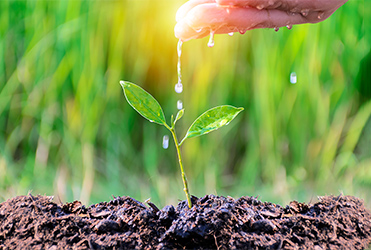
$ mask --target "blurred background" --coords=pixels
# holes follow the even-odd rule
[[[171,0],[123,0],[117,1],[37,0],[5,1],[0,1],[0,202],[17,195],[36,194],[54,195],[56,201],[70,202],[77,198],[87,204],[110,200],[112,196],[130,196],[141,201],[149,198],[160,207],[185,199],[181,177],[173,144],[166,150],[162,148],[162,137],[169,133],[164,127],[149,123],[133,110],[126,102],[119,81],[126,80],[140,85],[154,96],[163,107],[167,119],[177,112],[176,103],[179,98],[184,101],[185,115],[178,125],[178,135],[182,138],[192,121],[206,110],[217,105],[228,104],[246,108],[229,126],[205,136],[190,139],[183,144],[184,165],[192,194],[199,196],[210,194],[238,197],[247,195],[284,205],[294,199],[303,202],[315,201],[317,196],[342,193],[363,198],[371,208],[371,5],[370,1],[358,0],[349,1],[327,20],[319,24],[294,26],[291,31],[283,27],[277,32],[269,29],[249,31],[243,35],[216,35],[214,48],[207,47],[208,38],[183,43],[182,68],[184,90],[182,94],[175,93],[174,86],[177,81],[177,40],[173,34],[176,10],[186,1]],[[290,83],[290,75],[296,73],[296,84]]]

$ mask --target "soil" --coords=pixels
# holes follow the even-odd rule
[[[230,197],[207,195],[201,198],[192,197],[193,207],[189,209],[185,200],[180,202],[175,209],[171,204],[159,210],[153,203],[144,204],[130,197],[114,197],[110,202],[103,202],[86,207],[78,201],[65,204],[57,204],[52,201],[53,197],[28,195],[15,197],[0,204],[0,249],[175,249],[315,249],[366,249],[371,244],[371,214],[360,199],[350,196],[331,196],[319,197],[319,202],[312,204],[305,204],[294,201],[284,207],[276,204],[260,201],[254,197],[242,197],[236,200]]]

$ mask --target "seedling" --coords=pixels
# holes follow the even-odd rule
[[[175,117],[172,114],[170,126],[166,123],[166,121],[164,113],[161,107],[155,98],[147,92],[137,85],[126,81],[119,81],[123,89],[125,97],[128,102],[138,113],[151,122],[165,126],[171,133],[175,144],[184,187],[184,192],[185,192],[189,208],[193,207],[192,206],[187,180],[184,172],[180,148],[186,139],[203,135],[211,132],[229,124],[243,109],[242,107],[238,108],[228,105],[218,106],[208,110],[197,118],[191,125],[183,139],[179,142],[175,129],[175,125],[182,117],[184,113],[184,109],[179,110]]]

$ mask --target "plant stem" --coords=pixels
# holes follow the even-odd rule
[[[187,180],[185,174],[183,167],[181,154],[180,149],[180,145],[177,138],[174,127],[169,128],[171,127],[166,126],[170,131],[173,137],[177,152],[182,178],[184,186],[184,192],[185,192],[188,204],[188,207],[191,208],[192,206],[191,200],[189,192]]]

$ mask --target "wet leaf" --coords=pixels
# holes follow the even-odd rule
[[[166,120],[162,109],[160,105],[155,98],[143,89],[137,85],[126,81],[120,81],[120,83],[123,88],[125,97],[129,104],[141,115],[145,118],[152,122],[162,125],[166,125]]]
[[[209,133],[222,127],[229,124],[244,108],[238,108],[228,105],[223,105],[221,106],[215,107],[207,111],[197,118],[194,122],[190,127],[184,139],[203,135]]]

